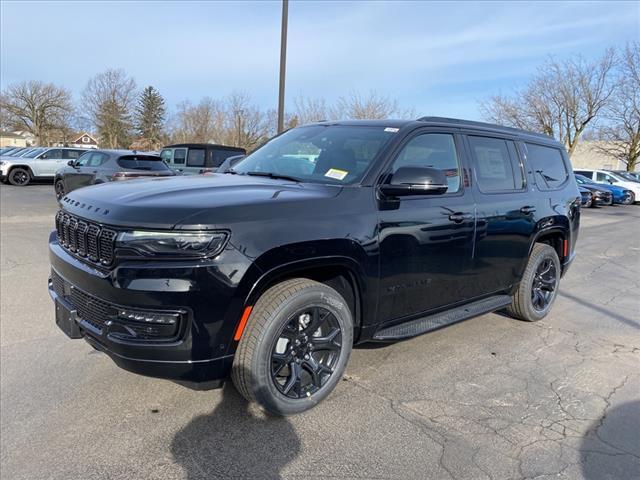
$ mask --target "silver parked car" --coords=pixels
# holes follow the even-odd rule
[[[36,147],[21,153],[21,156],[4,156],[0,157],[0,181],[7,182],[17,186],[24,186],[34,179],[53,179],[56,171],[63,167],[71,160],[76,160],[88,149],[59,147]]]

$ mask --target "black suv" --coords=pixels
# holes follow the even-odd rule
[[[223,174],[114,182],[76,191],[63,197],[49,244],[52,269],[49,290],[55,302],[56,322],[70,338],[83,338],[128,371],[172,380],[194,388],[216,388],[230,376],[244,397],[279,415],[305,411],[326,397],[339,382],[354,344],[369,341],[390,342],[412,337],[480,314],[503,309],[516,318],[533,322],[547,316],[556,295],[560,279],[574,258],[580,215],[580,195],[563,146],[547,136],[481,123],[425,116],[417,121],[370,121],[324,122],[291,129],[267,143]]]

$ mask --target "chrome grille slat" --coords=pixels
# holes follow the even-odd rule
[[[57,235],[59,243],[63,248],[76,255],[87,259],[92,262],[107,266],[112,264],[115,258],[114,251],[117,232],[113,230],[91,222],[88,222],[72,215],[59,211],[55,218]]]

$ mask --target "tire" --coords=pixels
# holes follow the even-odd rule
[[[623,201],[622,204],[625,205],[631,205],[635,203],[635,196],[634,192],[630,192],[630,194],[626,201]]]
[[[605,204],[608,206],[612,206],[614,205],[613,194],[611,197],[611,200],[607,203]]]
[[[546,244],[536,243],[529,258],[526,268],[517,290],[512,299],[512,304],[507,308],[507,312],[513,317],[521,320],[533,322],[538,321],[545,317],[550,310],[557,295],[561,271],[560,261],[554,248]],[[541,274],[548,265],[549,269],[544,279],[545,273]]]
[[[66,194],[63,181],[59,179],[55,181],[54,185],[54,189],[56,196],[57,199],[62,199],[65,195]]]
[[[583,205],[584,208],[588,208],[592,207],[594,203],[593,201],[593,197],[590,197],[588,201]]]
[[[29,184],[31,177],[29,170],[21,167],[16,167],[11,170],[8,175],[8,179],[10,184],[16,186],[25,186]]]
[[[250,402],[256,402],[267,412],[277,415],[289,415],[303,412],[315,406],[330,394],[342,377],[351,351],[353,339],[353,321],[351,312],[343,297],[333,289],[323,284],[307,279],[299,278],[284,281],[268,289],[258,300],[253,308],[236,352],[232,369],[232,380],[239,392]],[[309,380],[311,385],[305,384],[304,380]]]

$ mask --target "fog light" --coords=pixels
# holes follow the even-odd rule
[[[120,310],[118,313],[118,318],[127,321],[132,321],[146,323],[169,325],[173,325],[177,324],[180,315],[176,313],[160,313],[144,312],[125,310]]]

